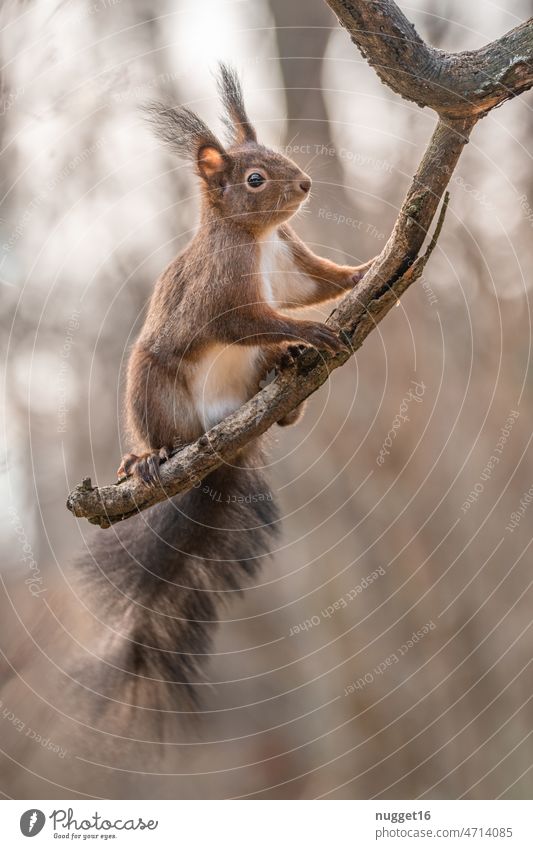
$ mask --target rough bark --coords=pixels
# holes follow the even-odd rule
[[[383,81],[396,92],[422,106],[433,108],[439,115],[438,123],[404,200],[390,238],[360,286],[343,298],[327,322],[342,334],[348,346],[346,352],[335,356],[308,350],[245,405],[161,466],[161,485],[150,489],[133,479],[109,486],[93,487],[88,479],[70,493],[66,505],[73,513],[105,528],[176,493],[185,491],[267,429],[327,381],[329,373],[346,362],[414,280],[418,279],[439,234],[443,213],[425,255],[419,255],[441,199],[475,123],[491,109],[533,86],[533,18],[480,50],[451,54],[436,50],[423,41],[395,3],[388,0],[326,0],[350,36]]]
[[[500,38],[477,50],[458,53],[449,53],[432,47],[422,40],[409,20],[392,0],[326,0],[356,45],[383,82],[404,98],[434,109],[441,116],[481,116],[496,106],[530,88],[533,84],[533,20],[529,19]]]

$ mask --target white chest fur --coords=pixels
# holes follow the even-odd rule
[[[197,415],[204,429],[208,429],[245,403],[257,390],[261,367],[261,348],[253,346],[213,344],[203,354],[194,367],[189,385]],[[314,281],[299,271],[294,264],[289,246],[274,232],[261,243],[260,269],[264,299],[274,308],[293,307],[303,304],[315,285]]]
[[[297,307],[305,303],[316,287],[315,281],[300,271],[294,262],[289,245],[276,233],[271,233],[261,243],[261,251],[260,270],[262,278],[263,296],[268,303],[274,308],[286,308]]]
[[[192,380],[190,386],[197,415],[206,430],[237,409],[255,393],[260,353],[258,348],[251,346],[214,344],[202,355],[194,368]]]

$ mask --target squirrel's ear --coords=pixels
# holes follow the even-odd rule
[[[198,172],[205,180],[210,181],[214,178],[220,178],[224,173],[228,165],[227,155],[217,146],[208,144],[200,147],[198,151],[197,162]]]
[[[257,138],[255,130],[248,117],[245,108],[241,86],[236,72],[227,65],[220,63],[219,70],[218,87],[225,113],[223,119],[229,131],[229,139],[232,144],[243,144],[248,141],[256,142]]]

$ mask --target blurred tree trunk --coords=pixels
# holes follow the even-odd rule
[[[311,149],[308,159],[313,159],[317,179],[322,183],[327,182],[337,185],[341,194],[343,172],[336,156],[320,153],[323,145],[328,148],[332,148],[332,138],[325,94],[322,87],[322,75],[325,55],[332,30],[337,24],[335,17],[325,3],[318,0],[311,0],[306,10],[306,24],[302,23],[302,9],[298,3],[291,3],[286,0],[269,0],[276,27],[280,63],[283,79],[289,119],[286,142],[295,145],[310,145]]]

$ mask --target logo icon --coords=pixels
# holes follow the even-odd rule
[[[29,809],[23,813],[20,819],[20,829],[23,835],[28,837],[32,837],[40,833],[45,824],[46,820],[45,814],[40,809]]]

